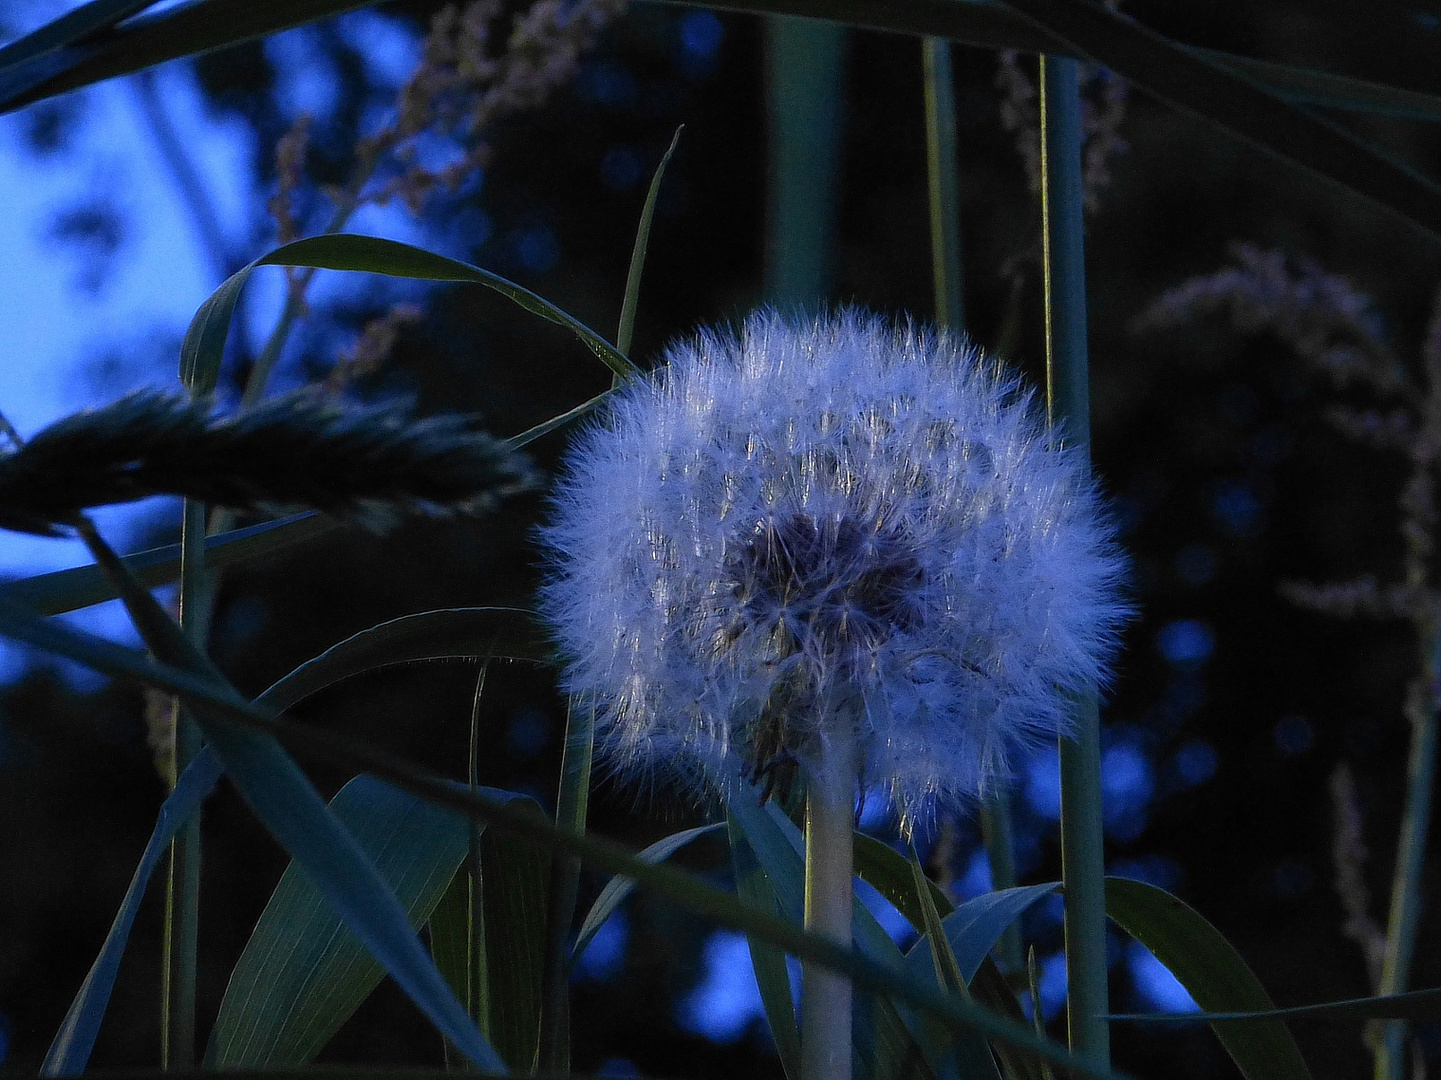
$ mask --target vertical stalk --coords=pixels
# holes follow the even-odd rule
[[[804,308],[823,300],[831,288],[841,124],[841,75],[845,32],[836,24],[779,16],[767,20],[766,67],[768,107],[768,191],[765,283],[766,301],[784,310]]]
[[[1435,689],[1441,679],[1441,631],[1433,626],[1423,639],[1424,681],[1409,706],[1412,736],[1408,762],[1406,794],[1391,895],[1384,959],[1378,994],[1393,995],[1406,991],[1419,928],[1422,904],[1421,887],[1435,782],[1438,735],[1438,697]],[[1407,1026],[1402,1020],[1385,1023],[1375,1057],[1375,1080],[1403,1080]]]
[[[960,202],[957,163],[957,140],[950,44],[946,39],[926,37],[922,43],[930,227],[937,325],[960,333],[964,332],[963,283],[959,210]]]
[[[807,785],[804,927],[849,947],[852,943],[854,806],[858,768],[856,740],[849,717],[843,714],[823,732]],[[807,963],[802,966],[801,1080],[850,1080],[852,1059],[852,989],[848,977]]]
[[[162,965],[162,1067],[185,1071],[195,1066],[196,1022],[196,985],[201,852],[200,816],[196,814],[185,824],[171,845],[167,889]],[[208,635],[210,606],[204,554],[207,512],[203,502],[185,501],[182,524],[180,612],[182,627],[191,641],[202,647]],[[175,743],[173,784],[203,746],[197,725],[175,702]]]
[[[574,919],[581,867],[578,860],[557,851],[552,862],[542,995],[542,1020],[538,1057],[540,1071],[569,1072],[569,1029],[568,962],[565,945]],[[572,699],[569,703],[556,812],[556,825],[577,833],[585,832],[594,748],[594,711],[592,705]]]
[[[1075,60],[1042,57],[1040,78],[1043,238],[1048,413],[1053,422],[1064,423],[1068,441],[1083,446],[1090,442],[1080,105],[1078,71]],[[1108,998],[1098,702],[1094,690],[1076,702],[1073,737],[1060,740],[1061,831],[1065,909],[1065,945],[1068,981],[1068,1026],[1071,1048],[1102,1068],[1109,1064]]]

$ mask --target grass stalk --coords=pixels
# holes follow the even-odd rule
[[[807,778],[804,928],[849,948],[852,942],[854,806],[858,767],[856,739],[846,716],[844,722],[832,725],[823,732],[812,771]],[[852,988],[848,977],[811,963],[802,963],[801,1080],[850,1080],[852,1060]]]
[[[1053,423],[1063,424],[1067,441],[1084,447],[1090,440],[1080,101],[1077,61],[1043,56],[1040,78],[1044,292],[1048,414]],[[1073,734],[1060,740],[1061,838],[1065,900],[1065,949],[1068,979],[1068,1029],[1072,1050],[1103,1068],[1109,1064],[1108,1002],[1099,712],[1094,690],[1077,701]]]
[[[567,940],[574,920],[581,867],[578,858],[557,849],[552,860],[542,987],[542,1017],[537,1067],[542,1071],[569,1072],[569,1012]],[[585,833],[594,748],[594,710],[590,705],[573,700],[569,702],[556,811],[556,825],[578,834]]]
[[[805,309],[823,301],[831,287],[841,127],[841,75],[845,31],[837,24],[785,17],[767,19],[766,64],[768,111],[768,190],[765,289],[767,302],[787,313]]]
[[[182,828],[171,845],[166,891],[165,928],[162,950],[162,1066],[167,1069],[191,1070],[195,1065],[196,1027],[196,993],[201,849],[200,819],[198,813]],[[185,501],[182,522],[180,602],[181,624],[190,640],[203,649],[210,623],[210,588],[203,554],[207,515],[204,503]],[[171,786],[204,745],[197,726],[177,701],[174,706],[174,762]]]
[[[960,206],[953,76],[949,40],[926,36],[922,44],[930,230],[937,325],[959,333],[964,332],[963,279],[961,255]]]
[[[1434,691],[1418,696],[1409,709],[1412,733],[1407,770],[1407,786],[1391,895],[1382,972],[1377,994],[1395,995],[1406,991],[1420,924],[1422,904],[1422,882],[1435,784],[1438,735],[1438,694]],[[1407,1024],[1403,1021],[1386,1022],[1375,1050],[1375,1077],[1379,1080],[1404,1080]],[[1422,645],[1426,670],[1424,686],[1435,688],[1441,678],[1441,633],[1433,628]]]

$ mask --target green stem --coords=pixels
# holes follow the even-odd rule
[[[858,767],[856,740],[847,716],[829,730],[823,730],[807,786],[804,927],[850,948],[852,942],[854,805]],[[848,977],[813,964],[802,963],[802,993],[801,1080],[850,1080],[852,1057],[852,989]]]
[[[569,1032],[568,959],[565,944],[574,920],[581,866],[579,860],[557,849],[552,859],[542,993],[542,1019],[537,1067],[542,1071],[569,1073]],[[594,745],[594,710],[588,705],[571,700],[568,710],[556,812],[556,824],[578,834],[585,833]]]
[[[196,989],[201,851],[200,817],[196,815],[182,828],[171,845],[166,897],[162,968],[162,1067],[187,1071],[195,1066],[196,1024]],[[210,592],[204,560],[206,505],[186,500],[182,522],[180,610],[182,626],[190,640],[203,647],[209,630]],[[204,745],[196,725],[177,701],[175,708],[175,746],[173,783]]]
[[[1063,424],[1067,442],[1085,447],[1090,441],[1080,104],[1078,70],[1075,60],[1044,57],[1041,64],[1042,205],[1048,411],[1053,422]],[[1068,1022],[1071,1048],[1103,1068],[1109,1063],[1108,1003],[1103,835],[1100,774],[1100,730],[1097,697],[1092,691],[1076,702],[1073,737],[1060,740],[1061,837],[1065,907],[1065,946],[1068,980]]]
[[[1017,881],[1014,854],[1014,843],[1009,788],[1001,787],[987,796],[981,807],[980,818],[983,838],[990,865],[993,891],[999,891],[1016,887]],[[1023,965],[1022,946],[1019,926],[1013,922],[1003,933],[996,949],[996,960],[1002,971],[1008,974],[1020,971]]]
[[[1417,693],[1411,707],[1412,736],[1407,771],[1407,787],[1392,888],[1384,958],[1378,994],[1393,995],[1406,991],[1420,923],[1422,904],[1422,880],[1435,782],[1438,735],[1438,702],[1436,692]],[[1407,1023],[1398,1020],[1385,1024],[1382,1037],[1376,1048],[1375,1073],[1377,1080],[1403,1080]],[[1436,687],[1441,676],[1441,632],[1433,629],[1422,638],[1425,687]]]
[[[960,205],[957,160],[957,140],[950,44],[946,39],[926,37],[922,43],[931,243],[937,325],[960,333],[964,331],[963,284],[959,209]]]
[[[838,24],[786,17],[768,18],[766,60],[769,121],[769,179],[765,291],[767,301],[785,311],[812,307],[824,299],[831,288],[841,124],[840,103],[844,32]]]

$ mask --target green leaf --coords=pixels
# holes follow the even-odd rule
[[[203,752],[182,774],[161,808],[157,821],[101,949],[72,1004],[41,1065],[41,1077],[79,1076],[85,1071],[112,993],[124,950],[148,882],[178,831],[197,811],[222,774],[216,755]]]
[[[617,875],[609,880],[588,911],[578,933],[571,955],[572,964],[577,962],[606,921],[624,902],[637,886],[633,879]],[[680,831],[667,836],[638,852],[636,857],[651,863],[663,862],[694,841],[704,836],[714,834],[725,828],[724,822]]]
[[[309,1064],[379,983],[384,971],[355,935],[344,927],[336,911],[297,863],[292,862],[279,882],[231,976],[206,1054],[207,1067],[261,1069],[291,1067]],[[357,840],[406,911],[411,926],[417,928],[426,921],[464,859],[468,843],[469,824],[463,815],[435,806],[369,776],[359,776],[342,788],[329,805],[337,818]],[[519,798],[504,792],[490,791],[492,798]]]
[[[982,894],[961,905],[943,920],[946,936],[953,950],[960,969],[967,982],[971,980],[1008,927],[1033,905],[1061,888],[1058,881]]]
[[[794,923],[748,905],[667,864],[648,864],[618,843],[590,834],[580,835],[477,793],[472,794],[385,752],[314,726],[282,723],[271,711],[239,701],[217,679],[148,658],[144,653],[42,618],[0,595],[0,634],[69,658],[110,675],[131,677],[180,696],[193,707],[204,707],[246,729],[262,733],[307,756],[338,767],[376,775],[437,805],[447,806],[541,846],[573,855],[604,871],[635,878],[640,885],[721,926],[757,935],[791,954],[847,974],[859,988],[893,997],[941,1019],[953,1030],[974,1029],[1092,1080],[1126,1080],[1126,1074],[1097,1066],[1055,1042],[1037,1037],[1027,1026],[985,1008],[936,991],[888,965],[804,930]]]
[[[72,57],[86,46],[130,16],[154,4],[156,0],[92,0],[0,49],[0,102],[21,95],[61,73],[73,62]],[[60,52],[73,46],[71,57]]]
[[[396,618],[355,634],[290,672],[258,697],[256,703],[282,711],[322,689],[351,676],[385,666],[434,659],[466,657],[488,657],[541,662],[549,655],[535,628],[531,612],[513,608],[480,607],[437,610]]]
[[[483,954],[483,936],[472,928],[472,878],[463,863],[432,912],[427,927],[431,950],[437,968],[483,1034],[489,1039],[488,1018],[480,1003],[482,991],[478,983],[484,980],[484,956],[471,957],[471,943],[476,940]]]
[[[208,0],[179,5],[154,15],[140,17],[98,38],[72,42],[69,48],[55,52],[56,66],[41,85],[0,95],[0,111],[7,111],[90,83],[137,71],[171,59],[207,52],[368,5],[365,0]],[[51,35],[54,22],[35,33]]]
[[[314,237],[287,244],[248,264],[225,281],[199,308],[187,331],[181,347],[181,377],[197,393],[210,393],[216,382],[238,295],[254,269],[260,266],[292,266],[373,273],[415,279],[480,284],[503,295],[527,311],[571,331],[619,377],[635,373],[636,367],[616,348],[591,329],[536,294],[492,272],[397,241],[342,233]]]
[[[510,1068],[525,1075],[535,1069],[540,1032],[547,906],[553,853],[522,838],[489,828],[481,837],[482,884],[481,891],[484,914],[485,983],[481,1001],[488,1017],[488,1036]],[[532,799],[524,809],[548,826],[548,818]]]
[[[645,199],[639,221],[627,278],[616,340],[616,346],[621,353],[628,354],[630,350],[641,282],[655,206],[663,177],[678,144],[684,125],[680,125],[677,129],[654,174]]]
[[[873,887],[909,921],[920,935],[926,932],[925,916],[918,899],[910,866],[905,857],[883,842],[860,832],[856,832],[854,846],[856,875]],[[932,882],[929,889],[932,902],[943,917],[953,911],[954,905],[941,889]]]
[[[356,840],[333,815],[306,776],[273,735],[233,721],[233,713],[252,709],[197,648],[84,520],[80,531],[93,556],[115,583],[134,623],[154,655],[201,681],[226,708],[216,708],[213,701],[186,697],[195,720],[232,781],[263,823],[320,888],[346,923],[419,1007],[475,1064],[485,1069],[502,1067],[496,1051],[482,1038],[452,994],[410,927],[406,913]]]
[[[1083,0],[1007,0],[1008,5],[1042,28],[1151,93],[1193,115],[1209,121],[1265,151],[1343,185],[1441,237],[1441,186],[1361,141],[1336,124],[1285,100],[1227,67],[1184,48],[1130,19]]]
[[[246,563],[338,529],[340,522],[323,515],[308,512],[218,534],[206,539],[206,563],[211,570],[221,570]],[[98,566],[93,564],[29,577],[0,584],[0,595],[49,616],[116,599],[117,591]],[[172,544],[125,556],[124,563],[144,586],[156,587],[179,579],[181,545]]]
[[[1127,1014],[1115,1014],[1110,1018],[1118,1021],[1141,1022],[1234,1024],[1261,1023],[1277,1019],[1367,1020],[1376,1019],[1398,1019],[1427,1022],[1441,1018],[1441,988],[1431,988],[1394,995],[1383,995],[1298,1006],[1252,1011]]]
[[[1108,876],[1106,883],[1107,913],[1113,921],[1154,954],[1171,971],[1201,1008],[1213,1012],[1253,1012],[1275,1009],[1271,999],[1243,959],[1218,930],[1191,907],[1164,890],[1138,881]],[[1280,1019],[1239,1024],[1218,1021],[1212,1028],[1247,1080],[1310,1080],[1309,1070],[1292,1035]]]

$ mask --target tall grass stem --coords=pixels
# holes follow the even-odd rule
[[[1407,786],[1387,924],[1386,945],[1378,994],[1391,995],[1406,991],[1419,929],[1422,905],[1422,883],[1436,775],[1439,697],[1434,689],[1413,706],[1412,734],[1407,771]],[[1386,1023],[1375,1056],[1375,1080],[1404,1080],[1407,1025],[1401,1020]],[[1434,688],[1441,684],[1441,634],[1434,627],[1422,645],[1426,670],[1425,687]]]
[[[841,74],[843,65],[844,29],[837,24],[787,17],[767,19],[766,62],[768,117],[768,188],[765,290],[767,302],[787,312],[810,309],[825,299],[831,288],[841,137]]]
[[[945,38],[925,37],[922,44],[930,230],[937,325],[964,333],[963,276],[961,245],[958,149],[950,43]]]
[[[842,722],[827,726],[820,739],[813,770],[807,778],[804,927],[849,948],[852,942],[854,806],[858,769],[856,738],[848,717],[839,717]],[[802,966],[801,1080],[850,1080],[852,1059],[852,989],[848,976],[807,963]]]
[[[1090,438],[1080,99],[1077,61],[1043,56],[1040,78],[1044,292],[1048,412],[1053,423],[1063,424],[1067,442],[1085,446]],[[1072,1050],[1101,1067],[1109,1066],[1109,1046],[1104,873],[1104,844],[1101,797],[1099,709],[1094,690],[1077,701],[1073,736],[1060,740],[1061,833],[1065,912],[1065,948],[1068,983],[1068,1027]]]
[[[195,1067],[196,1027],[196,996],[201,850],[200,816],[198,812],[179,832],[171,845],[166,897],[162,965],[162,1067],[186,1071]],[[206,504],[186,499],[182,519],[180,602],[181,625],[190,640],[203,650],[210,626],[210,589],[204,554],[207,514]],[[174,750],[171,786],[204,746],[197,726],[176,699],[174,709]]]
[[[545,946],[542,995],[542,1019],[537,1067],[542,1071],[569,1072],[569,1017],[567,940],[574,919],[581,868],[579,860],[557,849],[552,860],[547,934]],[[569,700],[556,811],[556,825],[579,834],[586,831],[589,793],[594,753],[594,712],[590,705],[573,699]]]

